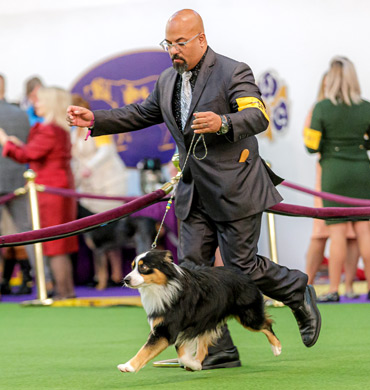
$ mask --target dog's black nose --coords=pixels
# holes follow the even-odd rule
[[[130,276],[126,276],[123,281],[125,283],[123,284],[129,286],[130,284],[131,277]]]

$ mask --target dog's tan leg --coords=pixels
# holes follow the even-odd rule
[[[195,341],[191,341],[183,343],[182,345],[177,348],[178,357],[180,364],[184,365],[186,369],[193,371],[198,371],[202,369],[202,367],[201,362],[194,357],[195,351],[195,342],[197,341],[193,340]]]
[[[196,354],[195,359],[198,361],[202,364],[204,360],[208,353],[208,347],[211,343],[211,341],[209,337],[205,335],[203,335],[198,337],[197,351]]]
[[[272,321],[268,318],[266,318],[264,323],[261,328],[262,329],[254,329],[250,327],[244,325],[241,321],[239,317],[235,317],[238,322],[245,328],[253,332],[261,332],[265,334],[270,344],[272,351],[275,356],[279,356],[281,354],[282,348],[281,344],[279,340],[274,333],[272,329]]]
[[[137,372],[151,360],[168,347],[169,344],[167,339],[163,338],[160,338],[153,340],[152,333],[148,341],[131,360],[130,359],[127,363],[118,365],[117,368],[122,372]]]
[[[272,351],[275,356],[279,356],[281,354],[282,348],[281,344],[279,340],[271,329],[262,329],[261,332],[265,334],[270,344]]]

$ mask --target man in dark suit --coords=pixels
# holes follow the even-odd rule
[[[179,260],[182,265],[200,264],[213,265],[215,249],[219,246],[224,264],[250,275],[264,294],[289,306],[296,317],[304,344],[310,348],[317,340],[321,325],[321,318],[315,302],[314,288],[307,286],[307,274],[280,266],[257,254],[257,243],[259,238],[262,212],[283,200],[275,188],[282,180],[269,169],[259,155],[256,135],[267,128],[268,120],[259,90],[255,83],[252,72],[248,65],[217,54],[208,46],[201,17],[193,10],[183,10],[174,14],[169,20],[166,27],[166,39],[160,44],[170,55],[174,66],[161,73],[152,94],[141,104],[132,104],[119,109],[91,111],[73,105],[68,109],[67,119],[71,125],[91,127],[92,136],[133,131],[164,122],[177,143],[183,175],[176,193],[176,214],[180,221]],[[240,365],[239,357],[226,328],[218,346],[212,349],[203,364],[203,368],[231,367]]]
[[[15,136],[26,143],[30,127],[26,113],[18,107],[5,101],[5,77],[0,74],[0,129],[4,129],[9,135]],[[6,195],[23,186],[25,182],[23,175],[27,168],[24,164],[20,164],[2,156],[2,146],[0,146],[0,196]],[[22,195],[5,204],[0,205],[0,220],[1,222],[3,208],[6,208],[13,221],[18,232],[20,232],[32,230],[31,221],[28,212],[28,201],[27,196]],[[23,278],[23,283],[18,293],[29,293],[32,291],[29,285],[32,281],[30,274],[31,267],[29,261],[33,262],[34,255],[33,246],[26,246],[28,258],[19,261],[22,270]],[[5,261],[4,268],[0,290],[3,294],[8,294],[11,292],[9,283],[16,260],[15,258],[10,258]]]

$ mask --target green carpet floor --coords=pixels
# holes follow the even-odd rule
[[[323,319],[323,327],[318,343],[312,348],[308,349],[303,346],[295,320],[288,308],[268,308],[275,321],[275,331],[282,343],[283,351],[280,357],[274,357],[264,335],[248,332],[233,320],[229,324],[234,342],[238,346],[243,366],[239,368],[191,372],[176,368],[154,368],[150,363],[137,374],[123,374],[116,369],[116,365],[125,362],[134,355],[146,340],[149,329],[143,309],[138,307],[80,308],[21,307],[15,304],[0,304],[0,390],[51,390],[158,389],[206,389],[301,390],[310,389],[327,390],[370,389],[370,304],[345,305],[320,305]],[[170,347],[160,355],[160,359],[175,357],[174,347]]]

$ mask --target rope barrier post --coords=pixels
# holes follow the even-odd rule
[[[38,294],[38,298],[35,300],[26,301],[22,302],[22,305],[39,306],[47,306],[52,304],[53,300],[47,297],[47,291],[46,286],[44,266],[42,245],[40,242],[34,244],[35,262],[35,272],[37,287]],[[28,190],[31,213],[32,225],[33,230],[37,230],[40,229],[40,223],[39,210],[37,196],[37,191],[35,181],[36,175],[33,170],[29,169],[24,173],[24,177],[27,181],[27,186]]]
[[[279,264],[278,260],[277,247],[276,232],[275,221],[275,217],[273,213],[267,212],[267,220],[268,228],[269,240],[270,258],[274,263]],[[272,305],[275,307],[281,307],[285,305],[281,302],[274,300],[273,301]],[[271,167],[271,164],[267,162],[267,166]]]

